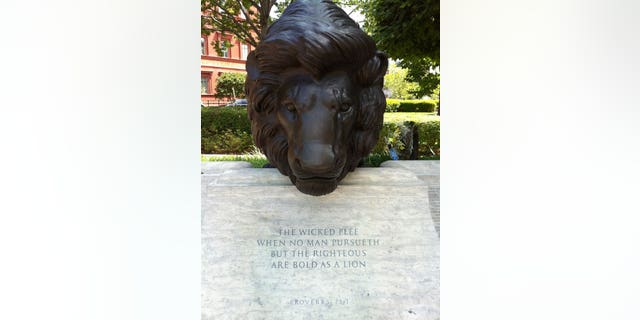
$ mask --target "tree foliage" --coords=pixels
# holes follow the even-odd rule
[[[438,65],[432,60],[428,58],[416,58],[414,59],[405,59],[399,62],[399,66],[408,70],[406,78],[407,81],[417,83],[417,87],[411,90],[411,93],[419,97],[427,95],[432,96],[434,91],[440,82],[440,75],[438,71]]]
[[[365,16],[365,30],[375,39],[379,49],[389,54],[391,58],[399,60],[399,66],[408,70],[406,80],[418,84],[417,88],[410,90],[411,94],[418,96],[431,95],[439,83],[440,44],[440,7],[439,0],[334,0],[334,2],[350,13],[359,9]],[[204,35],[217,31],[232,35],[244,42],[256,47],[267,29],[293,0],[201,0],[201,30]],[[221,47],[229,47],[230,43],[214,41],[213,45],[220,54]]]
[[[407,80],[419,84],[419,89],[414,92],[418,96],[430,94],[439,84],[440,44],[440,7],[439,0],[366,0],[367,5],[361,6],[362,10],[366,17],[365,28],[376,41],[378,47],[387,53],[393,58],[401,60],[399,66],[408,69]]]
[[[247,43],[255,47],[265,35],[267,29],[280,15],[290,3],[294,1],[290,0],[201,0],[201,33],[207,35],[212,32],[219,31],[225,34],[230,34]],[[350,7],[354,10],[362,4],[364,0],[336,0],[335,3],[342,7]],[[224,44],[218,41],[214,41],[213,46],[219,51]]]
[[[391,95],[390,98],[395,99],[413,99],[416,97],[412,92],[418,90],[418,85],[415,83],[406,81],[407,73],[408,70],[401,68],[395,64],[391,63],[388,70],[388,74],[385,75],[384,80],[385,87],[391,91]]]
[[[273,0],[201,0],[201,33],[207,35],[212,32],[219,31],[236,36],[237,38],[254,46],[258,44],[264,32],[272,22],[270,13],[277,1]],[[220,43],[215,43],[216,48],[220,48]]]
[[[235,73],[232,72],[228,73],[221,73],[217,80],[215,98],[227,98],[231,97],[236,98],[245,98],[244,86],[246,75],[242,73]]]
[[[439,0],[368,0],[369,5],[362,7],[366,16],[365,28],[374,38],[378,46],[394,58],[411,59],[427,57],[439,64],[439,27],[440,21],[439,10]]]

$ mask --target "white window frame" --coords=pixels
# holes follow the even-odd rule
[[[241,54],[242,60],[246,60],[249,53],[249,45],[247,44],[241,44]]]
[[[201,77],[201,94],[210,94],[210,90],[209,90],[211,79],[210,77],[202,76]],[[203,85],[203,81],[206,81],[206,85],[204,87]]]
[[[221,53],[222,53],[221,57],[228,58],[229,58],[229,47],[228,47],[223,43],[221,47]]]

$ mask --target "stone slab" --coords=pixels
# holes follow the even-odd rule
[[[201,199],[205,199],[207,192],[207,187],[210,182],[218,177],[222,174],[229,171],[245,168],[250,168],[252,167],[251,163],[243,161],[209,161],[205,162],[201,162],[201,178],[202,182],[201,191]]]
[[[428,160],[414,161],[399,160],[397,161],[386,161],[381,164],[381,167],[390,168],[403,168],[415,173],[418,178],[426,182],[429,187],[429,204],[430,210],[436,230],[440,236],[440,160]]]
[[[252,167],[251,163],[244,161],[211,161],[207,162],[201,162],[201,170],[203,174],[219,174],[229,170],[245,168],[250,168]]]
[[[412,160],[398,160],[396,161],[386,161],[381,164],[380,167],[395,168],[403,168],[411,171],[419,176],[431,175],[438,176],[440,175],[440,160],[424,160],[420,161]]]
[[[429,186],[407,168],[359,168],[348,176],[333,193],[318,198],[299,193],[276,169],[235,168],[203,180],[204,187],[202,226],[202,319],[439,319],[439,240],[429,210]]]

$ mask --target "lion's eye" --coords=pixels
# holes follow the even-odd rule
[[[287,110],[291,112],[295,112],[296,110],[295,104],[291,103],[285,103],[285,106]]]
[[[340,105],[340,112],[348,112],[352,110],[352,105],[347,103]]]

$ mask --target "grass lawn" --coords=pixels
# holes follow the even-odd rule
[[[391,113],[384,113],[384,120],[389,122],[406,121],[426,122],[427,121],[439,121],[440,117],[434,112],[395,112]]]
[[[250,162],[254,168],[261,168],[269,162],[264,155],[260,154],[247,154],[243,155],[217,155],[209,156],[201,155],[201,162],[212,161],[243,161]]]

